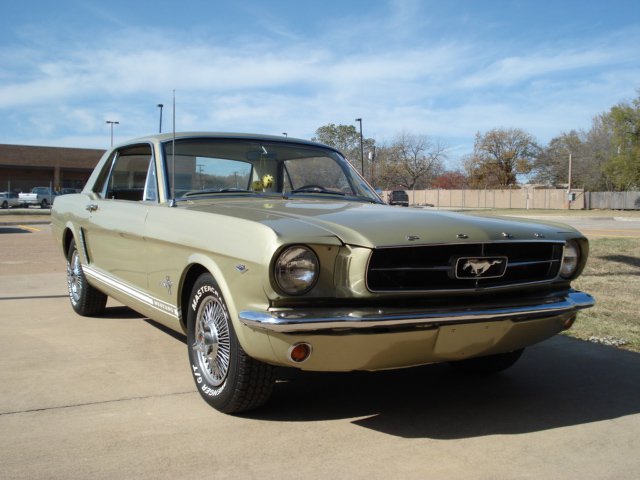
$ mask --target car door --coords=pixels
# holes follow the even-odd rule
[[[86,207],[89,213],[84,230],[84,239],[91,266],[103,276],[101,280],[135,298],[136,294],[147,289],[147,276],[144,228],[146,218],[151,205],[157,204],[157,187],[153,157],[151,146],[146,144],[127,147],[116,151],[106,169],[101,182],[96,185],[96,196]]]

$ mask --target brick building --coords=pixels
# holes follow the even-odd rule
[[[68,188],[79,189],[83,187],[94,168],[103,154],[105,150],[72,148],[29,146],[0,144],[0,191],[20,191],[27,192],[36,186],[50,186],[57,190]]]

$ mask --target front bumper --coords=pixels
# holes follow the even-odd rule
[[[514,301],[506,306],[474,307],[466,308],[461,306],[448,308],[412,310],[395,308],[390,309],[380,308],[346,309],[294,309],[265,311],[240,311],[239,316],[240,322],[248,327],[281,333],[327,333],[334,331],[392,328],[408,328],[412,327],[433,328],[444,325],[508,320],[514,322],[562,316],[570,316],[580,310],[592,307],[596,300],[588,293],[572,290],[557,294],[547,295],[534,299],[528,299],[521,302]]]

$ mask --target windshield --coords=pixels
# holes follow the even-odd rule
[[[377,195],[340,154],[330,149],[286,142],[268,142],[220,139],[188,139],[175,141],[175,156],[172,141],[166,142],[164,146],[169,192],[174,185],[174,198],[194,198],[200,196],[226,194],[276,195],[288,197],[301,196],[339,196],[345,199],[382,203]],[[172,162],[175,157],[175,168]]]

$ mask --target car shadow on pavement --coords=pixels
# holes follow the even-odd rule
[[[25,234],[34,233],[26,229],[17,227],[0,227],[0,234],[18,234],[23,233]]]
[[[284,368],[277,368],[275,389],[268,403],[260,409],[240,414],[245,418],[267,421],[302,422],[355,418],[352,424],[387,434],[408,438],[457,439],[500,434],[520,434],[613,419],[640,413],[640,354],[559,335],[538,345],[528,348],[515,367],[496,375],[472,376],[445,364],[431,365],[392,371],[335,373],[307,372]],[[108,307],[101,317],[142,320],[184,344],[186,337],[126,307]]]
[[[180,341],[186,345],[186,335],[177,332],[125,306],[108,306],[100,316],[101,318],[110,319],[124,319],[141,320],[158,329],[177,340]]]
[[[100,318],[111,319],[133,319],[142,320],[147,318],[145,316],[125,306],[107,306],[104,310],[99,316]]]
[[[320,421],[340,418],[361,417],[353,421],[354,425],[405,438],[457,439],[500,434],[520,434],[618,418],[640,413],[640,354],[585,342],[564,336],[557,336],[552,339],[526,350],[520,361],[509,370],[497,375],[480,377],[467,375],[447,365],[431,365],[392,372],[324,374],[284,371],[269,403],[259,411],[248,413],[245,417],[276,421]]]

